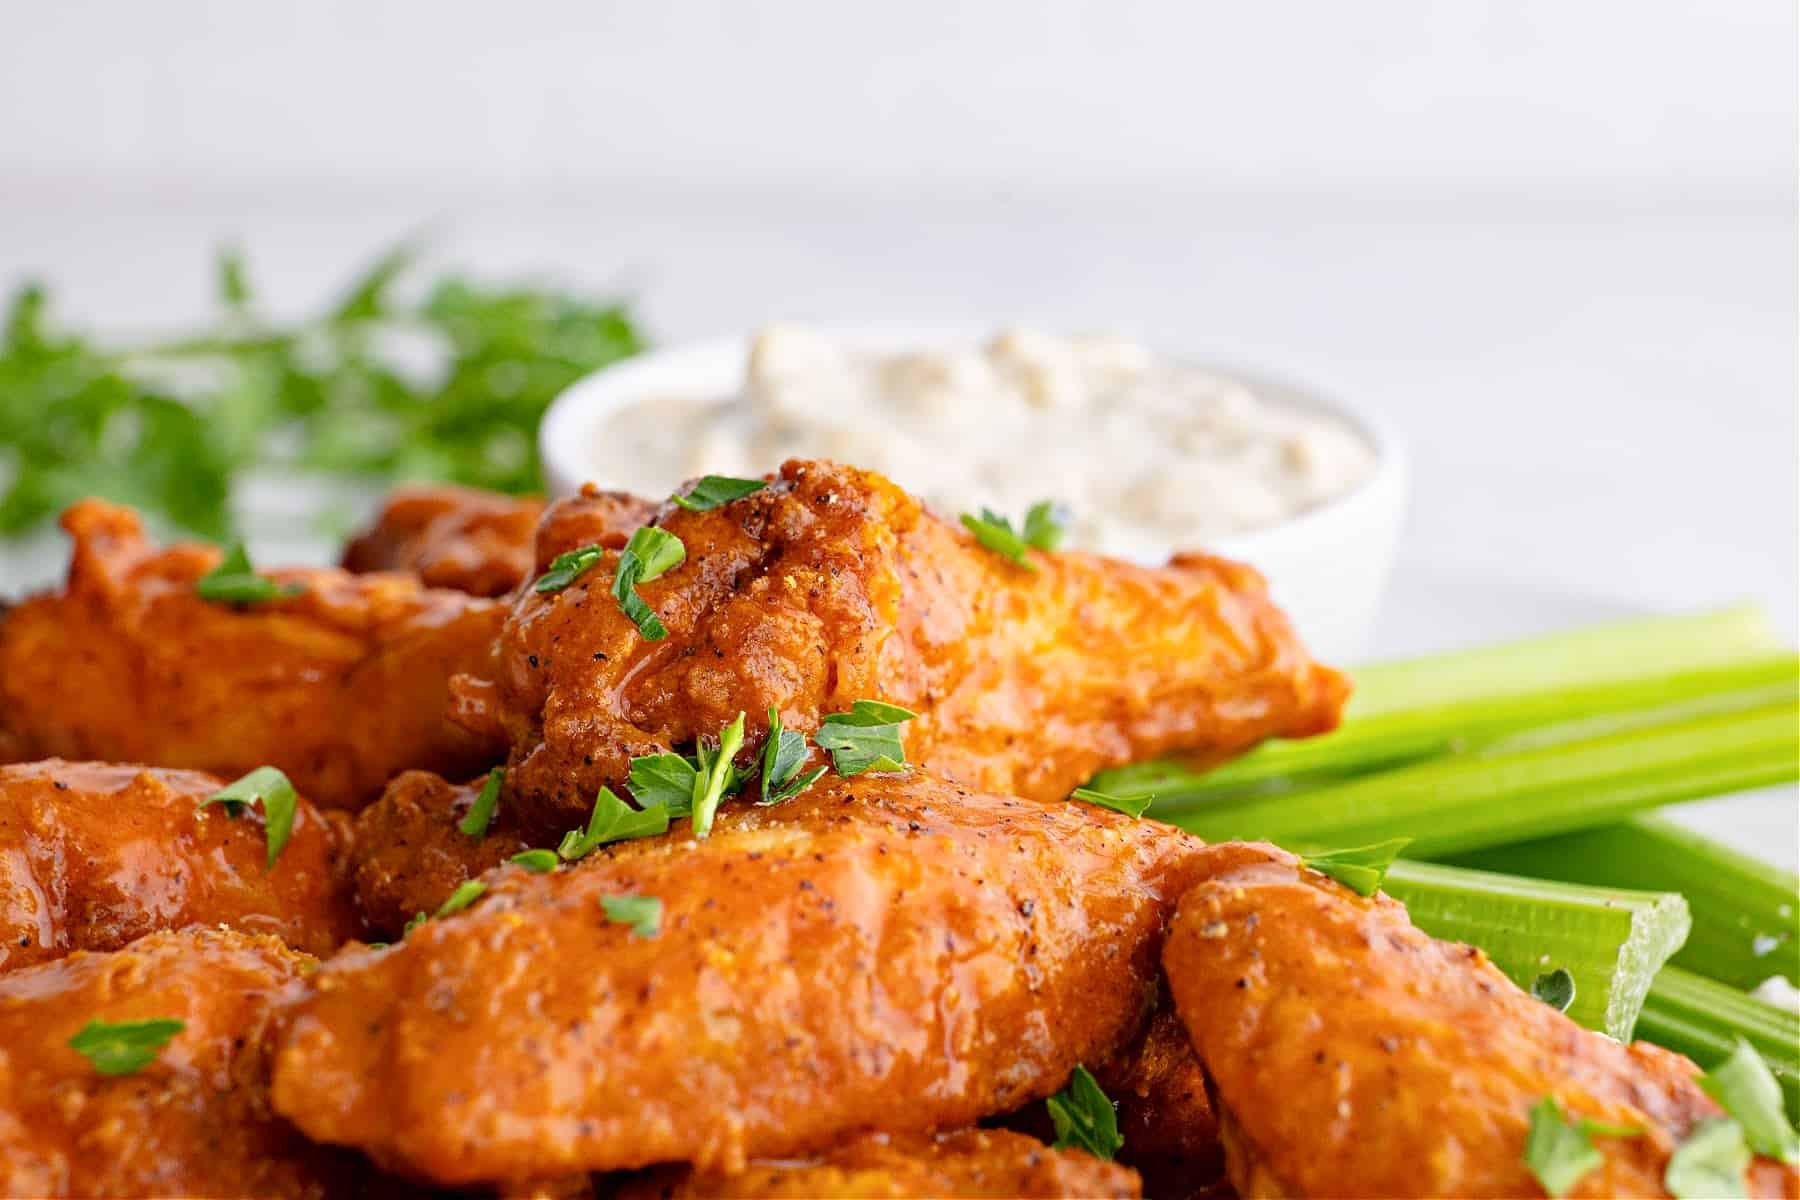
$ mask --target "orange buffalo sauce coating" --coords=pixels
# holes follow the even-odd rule
[[[516,587],[533,569],[533,535],[545,503],[537,497],[521,497],[451,485],[399,487],[388,496],[374,524],[348,543],[341,564],[352,572],[400,571],[416,575],[428,587],[445,588],[480,596],[501,596]]]

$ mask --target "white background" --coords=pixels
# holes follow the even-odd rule
[[[180,324],[207,311],[211,246],[239,238],[280,307],[312,305],[367,254],[402,232],[429,228],[444,259],[498,274],[540,274],[633,295],[661,341],[736,329],[778,316],[1046,325],[1136,333],[1165,346],[1292,375],[1383,413],[1412,443],[1418,486],[1381,645],[1409,651],[1626,609],[1683,609],[1754,597],[1795,635],[1800,518],[1796,489],[1796,7],[1791,1],[1470,3],[801,2],[508,3],[65,3],[0,6],[0,284],[41,273],[73,317],[109,327]],[[1796,856],[1792,798],[1733,811],[1737,835]]]

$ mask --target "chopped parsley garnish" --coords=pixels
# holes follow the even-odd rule
[[[715,475],[707,475],[699,479],[686,494],[676,494],[672,498],[677,505],[690,511],[701,512],[712,510],[762,490],[769,486],[766,480],[739,478]]]
[[[1379,891],[1388,870],[1412,838],[1398,838],[1369,845],[1302,856],[1301,861],[1303,866],[1326,874],[1362,896],[1371,896]]]
[[[904,746],[899,731],[901,724],[915,718],[916,714],[903,708],[879,702],[859,699],[854,702],[850,712],[826,715],[813,741],[832,757],[834,767],[840,776],[851,777],[868,771],[901,772],[907,769]]]
[[[1526,1164],[1552,1198],[1566,1195],[1587,1173],[1602,1163],[1603,1157],[1591,1140],[1593,1136],[1618,1137],[1638,1137],[1643,1133],[1642,1128],[1584,1118],[1571,1122],[1554,1096],[1545,1095],[1531,1110],[1531,1121],[1523,1157]]]
[[[306,589],[298,584],[281,585],[254,572],[243,543],[238,542],[231,545],[218,565],[195,582],[195,591],[202,599],[241,607],[299,595]]]
[[[654,580],[685,560],[685,547],[678,537],[654,526],[644,526],[636,530],[620,555],[615,573],[612,592],[621,609],[634,623],[645,640],[656,641],[667,637],[667,628],[635,589],[638,584]]]
[[[1054,1149],[1078,1148],[1103,1159],[1112,1159],[1125,1140],[1118,1132],[1116,1112],[1111,1101],[1085,1066],[1077,1065],[1064,1087],[1046,1101],[1056,1134]]]
[[[96,1071],[107,1076],[131,1075],[154,1061],[159,1050],[186,1027],[179,1019],[158,1018],[114,1023],[91,1020],[68,1041],[67,1045],[87,1058]]]
[[[290,838],[297,806],[297,794],[292,784],[282,771],[272,766],[264,766],[249,772],[201,802],[198,808],[203,809],[215,803],[223,805],[228,815],[236,819],[248,806],[260,803],[264,813],[266,852],[266,869],[271,869]]]
[[[1700,1078],[1699,1084],[1742,1128],[1746,1142],[1755,1152],[1790,1164],[1800,1162],[1800,1137],[1786,1118],[1781,1090],[1767,1063],[1741,1035],[1732,1052],[1724,1061]]]
[[[642,809],[634,809],[623,801],[608,787],[601,787],[585,831],[570,830],[562,840],[556,852],[564,861],[577,861],[601,845],[619,841],[657,835],[667,831],[671,814],[665,805],[651,805]]]
[[[693,761],[672,751],[633,758],[630,763],[628,785],[632,795],[645,809],[660,806],[666,809],[670,817],[689,815],[696,786],[697,769]]]
[[[602,896],[600,902],[608,922],[629,925],[634,936],[646,938],[653,938],[659,935],[662,915],[662,901],[657,897],[633,895]]]
[[[467,908],[487,892],[487,885],[479,880],[464,880],[445,900],[432,915],[433,919],[440,919]]]
[[[984,507],[979,516],[966,513],[961,516],[961,522],[983,547],[1003,556],[1016,565],[1030,571],[1039,569],[1026,555],[1028,547],[1052,552],[1060,543],[1065,531],[1055,505],[1047,500],[1032,506],[1027,515],[1022,533],[1014,528],[1010,519]]]
[[[709,746],[707,737],[699,739],[696,749],[699,760],[691,803],[692,828],[696,838],[708,837],[718,806],[729,792],[736,792],[743,779],[735,768],[733,758],[741,748],[744,740],[745,714],[741,712],[721,733],[715,744]]]
[[[1134,817],[1141,817],[1155,797],[1151,794],[1147,793],[1141,795],[1127,796],[1112,795],[1095,789],[1083,787],[1075,789],[1071,794],[1070,799],[1110,809]]]
[[[531,849],[511,856],[509,861],[535,873],[545,873],[555,869],[559,862],[557,852],[546,849]]]
[[[1570,972],[1562,968],[1557,968],[1552,971],[1540,974],[1531,982],[1530,991],[1534,997],[1561,1012],[1567,1012],[1576,997],[1576,983]]]
[[[504,778],[504,768],[496,767],[490,771],[481,791],[468,812],[458,824],[459,831],[480,841],[485,837],[497,806]]]
[[[1665,1170],[1663,1185],[1679,1200],[1712,1200],[1747,1196],[1745,1178],[1752,1156],[1744,1129],[1737,1120],[1727,1117],[1709,1117],[1700,1121],[1673,1153]]]
[[[782,803],[803,793],[825,774],[828,768],[821,766],[803,776],[797,774],[808,756],[805,733],[784,728],[778,709],[771,706],[768,710],[769,731],[761,756],[761,798],[758,806],[770,806]]]
[[[402,935],[403,940],[408,937],[418,927],[426,922],[428,918],[427,913],[418,910],[412,918],[407,921],[403,928]]]
[[[544,574],[535,581],[534,590],[541,594],[553,593],[565,589],[584,573],[599,562],[604,552],[602,546],[590,545],[559,554],[553,558]]]

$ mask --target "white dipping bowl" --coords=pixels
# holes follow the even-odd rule
[[[1409,473],[1404,447],[1378,419],[1312,391],[1264,374],[1205,364],[1206,369],[1241,382],[1274,404],[1329,412],[1359,432],[1377,453],[1374,472],[1351,491],[1272,526],[1191,545],[1170,545],[1167,550],[1202,549],[1253,564],[1269,579],[1272,592],[1317,657],[1338,664],[1359,662],[1367,651],[1394,558],[1408,493]],[[674,396],[706,398],[729,396],[740,391],[753,336],[744,334],[651,351],[577,381],[553,402],[540,425],[539,443],[547,487],[553,497],[571,494],[587,482],[611,486],[600,434],[615,414],[642,402]],[[986,336],[980,332],[909,327],[825,327],[821,331],[849,348],[874,354],[943,346],[978,344]]]

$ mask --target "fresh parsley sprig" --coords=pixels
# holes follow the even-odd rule
[[[1592,1144],[1592,1136],[1637,1137],[1644,1133],[1641,1128],[1584,1118],[1571,1120],[1554,1096],[1545,1095],[1531,1110],[1528,1134],[1523,1156],[1525,1162],[1550,1197],[1563,1197],[1584,1177],[1603,1162],[1603,1154]]]
[[[1743,1129],[1746,1141],[1754,1152],[1791,1164],[1800,1162],[1800,1137],[1787,1119],[1781,1090],[1765,1059],[1740,1035],[1730,1055],[1700,1078],[1699,1084]]]
[[[1057,1136],[1052,1146],[1057,1149],[1080,1149],[1103,1159],[1112,1159],[1125,1142],[1117,1128],[1117,1114],[1112,1103],[1090,1072],[1083,1065],[1077,1065],[1065,1086],[1045,1101]]]
[[[1716,1200],[1748,1196],[1744,1178],[1753,1158],[1743,1126],[1731,1117],[1709,1117],[1699,1121],[1673,1153],[1665,1169],[1663,1185],[1678,1200]]]
[[[685,560],[685,547],[678,537],[654,526],[644,526],[636,530],[620,555],[615,571],[612,593],[622,610],[634,623],[645,640],[656,641],[667,637],[667,629],[657,615],[636,591],[636,585],[654,580]]]
[[[1362,896],[1371,896],[1380,890],[1388,870],[1404,848],[1411,842],[1412,838],[1398,838],[1369,845],[1342,849],[1302,856],[1301,862],[1304,867],[1326,874]]]
[[[271,870],[290,838],[298,804],[297,792],[284,772],[272,766],[264,766],[247,773],[199,803],[199,811],[213,804],[222,804],[228,816],[235,819],[249,806],[260,804],[263,810],[266,851],[265,870]]]
[[[117,1076],[133,1074],[150,1064],[174,1036],[185,1029],[185,1021],[167,1018],[148,1019],[113,1023],[91,1020],[67,1042],[68,1046],[84,1056],[99,1074]]]
[[[459,830],[464,834],[478,840],[484,839],[496,811],[504,780],[504,768],[496,767],[490,771],[478,796],[458,825]]]
[[[599,545],[590,545],[561,553],[554,557],[544,572],[534,583],[534,591],[540,594],[549,594],[561,591],[569,586],[584,573],[599,562],[605,550]]]
[[[735,794],[742,782],[742,777],[736,770],[733,759],[744,743],[745,715],[741,710],[736,717],[721,733],[714,744],[704,737],[698,740],[696,750],[698,760],[691,803],[692,828],[695,838],[708,838],[719,805],[728,793]]]
[[[548,849],[531,849],[512,855],[509,861],[533,873],[544,873],[554,870],[559,864],[559,857],[556,852]]]
[[[784,728],[778,709],[771,706],[768,710],[769,731],[761,756],[761,797],[758,806],[773,806],[794,798],[808,789],[826,773],[829,768],[821,766],[802,776],[798,772],[808,756],[806,736],[803,732]]]
[[[685,493],[679,493],[671,497],[675,504],[690,511],[703,512],[712,510],[765,489],[769,486],[767,481],[759,479],[748,479],[706,474]]]
[[[966,513],[959,518],[961,522],[983,547],[1000,555],[1025,570],[1035,572],[1039,568],[1026,554],[1027,549],[1034,548],[1048,552],[1054,550],[1060,545],[1064,535],[1064,522],[1053,502],[1041,501],[1031,507],[1027,514],[1022,532],[1014,528],[1010,519],[984,507],[978,516]]]
[[[656,938],[660,932],[663,908],[661,898],[638,895],[610,895],[601,897],[600,904],[609,923],[630,925],[633,936],[644,938]]]
[[[255,573],[243,543],[237,542],[230,546],[216,567],[195,582],[195,593],[205,600],[240,607],[298,596],[306,590],[299,584],[282,585]]]
[[[1087,787],[1073,789],[1069,799],[1110,809],[1132,817],[1141,817],[1155,798],[1151,793],[1127,796],[1115,795]]]
[[[850,711],[826,715],[814,737],[814,743],[830,755],[837,773],[847,778],[869,771],[902,772],[907,769],[904,746],[900,733],[900,725],[915,718],[917,714],[898,706],[870,700],[855,700]]]
[[[430,916],[421,911],[405,924],[402,934],[403,939],[429,920],[441,919],[467,908],[487,892],[487,883],[472,879],[461,882]]]
[[[639,810],[627,804],[608,787],[603,786],[599,791],[585,831],[573,830],[566,833],[557,850],[558,856],[566,861],[576,861],[600,846],[613,842],[657,835],[666,832],[669,826],[670,812],[666,806],[652,804]]]

